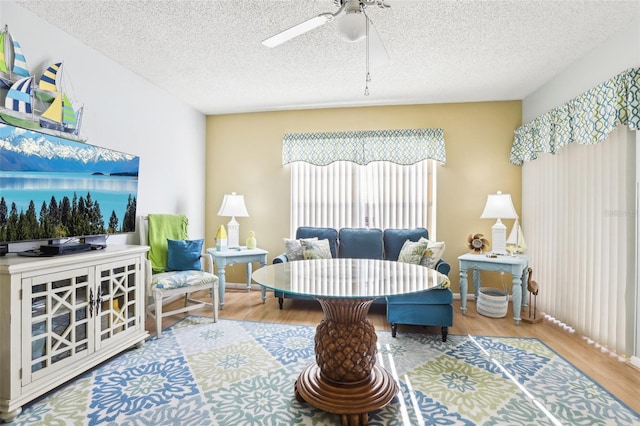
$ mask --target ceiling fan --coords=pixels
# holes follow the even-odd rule
[[[347,41],[355,42],[365,38],[367,43],[366,49],[367,59],[367,83],[370,79],[368,67],[369,63],[369,56],[375,65],[380,65],[388,61],[389,57],[383,43],[365,10],[369,6],[376,6],[383,9],[391,7],[383,0],[334,0],[334,4],[339,7],[335,13],[325,12],[278,33],[262,41],[263,45],[272,48],[332,21],[336,20],[336,28],[339,35]],[[368,87],[365,87],[365,95],[368,95]]]

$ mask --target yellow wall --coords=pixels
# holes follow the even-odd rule
[[[207,117],[206,246],[215,246],[215,234],[218,227],[228,222],[229,218],[218,217],[217,213],[224,194],[234,192],[244,195],[250,217],[237,219],[240,224],[240,240],[243,245],[249,230],[255,231],[259,247],[269,250],[269,261],[284,251],[282,237],[289,237],[290,168],[281,165],[282,139],[284,133],[412,128],[444,128],[447,164],[437,167],[437,239],[446,242],[445,259],[453,266],[450,275],[453,291],[458,292],[458,256],[466,252],[465,242],[469,233],[484,233],[489,239],[494,221],[480,218],[488,194],[500,190],[504,193],[511,193],[517,212],[521,215],[521,168],[510,164],[508,160],[514,131],[521,123],[521,101],[495,102],[299,110],[211,116]],[[244,265],[227,266],[227,282],[245,282]],[[505,221],[509,232],[514,221]]]

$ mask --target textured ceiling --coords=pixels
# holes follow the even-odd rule
[[[387,0],[392,8],[367,7],[368,12],[392,60],[371,70],[370,96],[364,96],[366,62],[364,42],[348,43],[335,34],[334,21],[272,49],[262,46],[261,40],[319,14],[338,10],[332,0],[161,0],[117,1],[17,0],[20,5],[202,112],[209,114],[324,107],[458,102],[523,99],[564,68],[640,17],[640,1],[576,0],[429,0],[421,1]]]

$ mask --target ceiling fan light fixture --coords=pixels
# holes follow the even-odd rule
[[[355,42],[366,36],[366,16],[358,9],[354,10],[350,10],[344,15],[337,19],[336,25],[338,33],[341,37],[350,42]]]

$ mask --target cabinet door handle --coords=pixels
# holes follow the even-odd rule
[[[89,305],[89,309],[90,317],[93,317],[93,306],[94,302],[93,297],[93,289],[90,289]]]
[[[101,308],[102,302],[102,297],[103,293],[101,288],[98,292],[98,296],[96,300],[96,315],[98,315]]]

